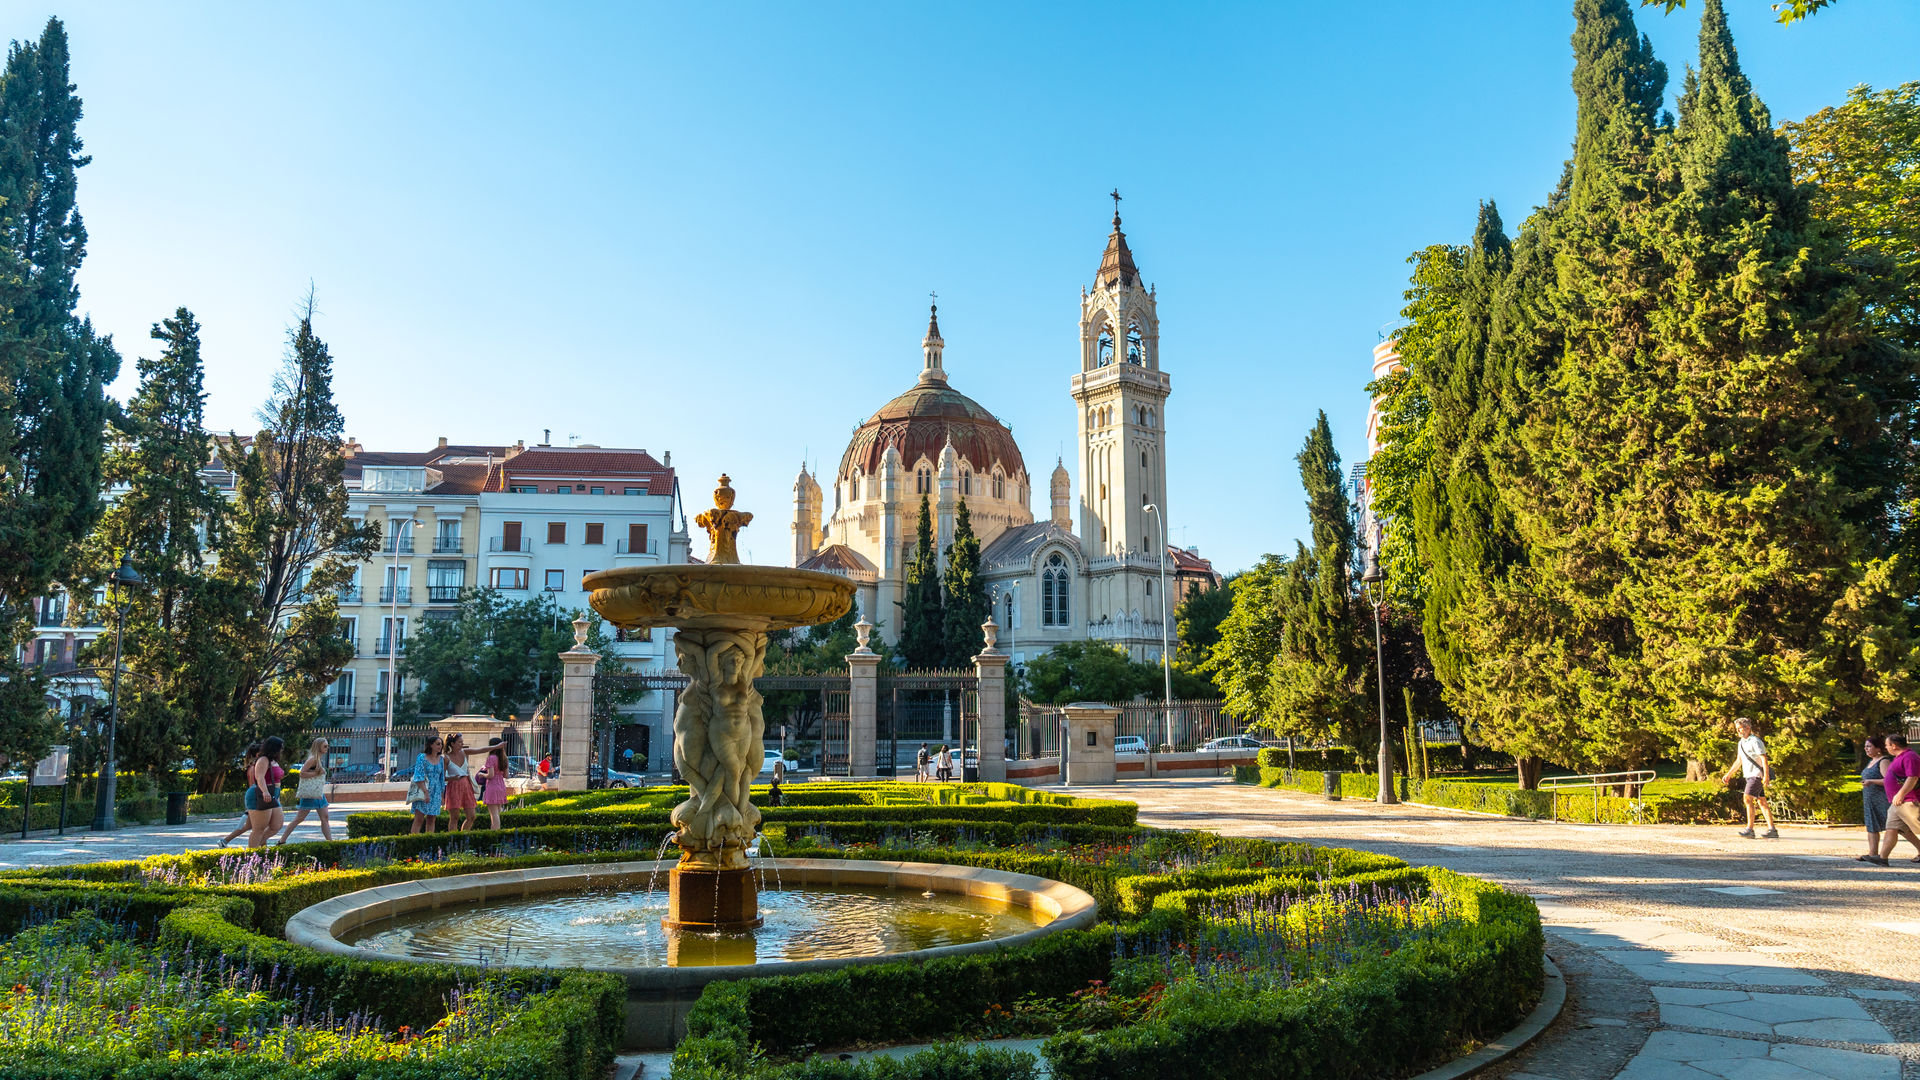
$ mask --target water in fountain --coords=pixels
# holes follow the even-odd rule
[[[646,895],[650,903],[656,890],[660,869],[659,864],[665,861],[667,850],[674,844],[675,834],[669,833],[662,841],[655,855],[655,868],[649,873]]]

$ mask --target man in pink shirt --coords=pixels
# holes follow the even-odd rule
[[[1889,734],[1886,739],[1889,757],[1882,769],[1882,776],[1890,806],[1888,817],[1886,855],[1891,854],[1897,841],[1895,833],[1902,833],[1920,848],[1920,791],[1915,790],[1920,783],[1920,754],[1909,748],[1906,736],[1899,734]],[[1912,861],[1920,862],[1919,856]]]

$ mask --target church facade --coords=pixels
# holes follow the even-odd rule
[[[1117,211],[1092,290],[1082,289],[1077,363],[1067,387],[1075,414],[1078,500],[1066,465],[1058,459],[1047,480],[1048,515],[1037,520],[1032,513],[1032,475],[1009,427],[950,383],[935,307],[922,343],[922,368],[914,385],[881,407],[857,428],[827,489],[804,466],[794,485],[793,562],[799,567],[841,574],[857,582],[860,608],[886,641],[896,641],[905,573],[914,551],[921,498],[928,499],[937,546],[946,552],[962,501],[982,545],[983,573],[1004,647],[1017,663],[1066,641],[1092,638],[1119,646],[1141,661],[1160,659],[1163,623],[1188,589],[1219,580],[1197,552],[1168,549],[1166,535],[1165,407],[1172,385],[1161,365],[1155,289],[1142,285]],[[1164,557],[1166,592],[1160,585]]]

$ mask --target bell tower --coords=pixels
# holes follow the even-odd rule
[[[1151,594],[1157,578],[1167,504],[1165,480],[1165,404],[1171,381],[1161,367],[1155,290],[1143,284],[1121,225],[1119,192],[1115,191],[1113,225],[1091,292],[1083,290],[1080,323],[1080,368],[1071,380],[1071,394],[1076,405],[1080,479],[1079,537],[1092,574],[1087,612],[1091,625],[1105,617],[1116,627],[1110,639],[1142,658],[1149,636],[1154,654],[1159,650],[1161,599]]]

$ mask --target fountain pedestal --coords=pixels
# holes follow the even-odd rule
[[[671,929],[713,932],[741,931],[760,926],[763,921],[757,911],[757,887],[751,869],[721,870],[683,867],[669,871],[668,914],[662,923]]]
[[[818,572],[739,564],[735,535],[753,516],[733,509],[734,492],[723,474],[713,509],[695,518],[713,539],[708,564],[621,567],[586,576],[592,607],[616,626],[629,630],[668,626],[678,628],[674,640],[677,666],[689,678],[674,717],[674,760],[689,787],[689,798],[671,813],[682,858],[670,873],[668,927],[692,930],[742,930],[758,926],[757,893],[745,853],[758,829],[760,814],[750,801],[750,787],[761,766],[765,725],[761,697],[752,684],[764,670],[768,631],[830,622],[850,610],[855,583],[848,579]]]

